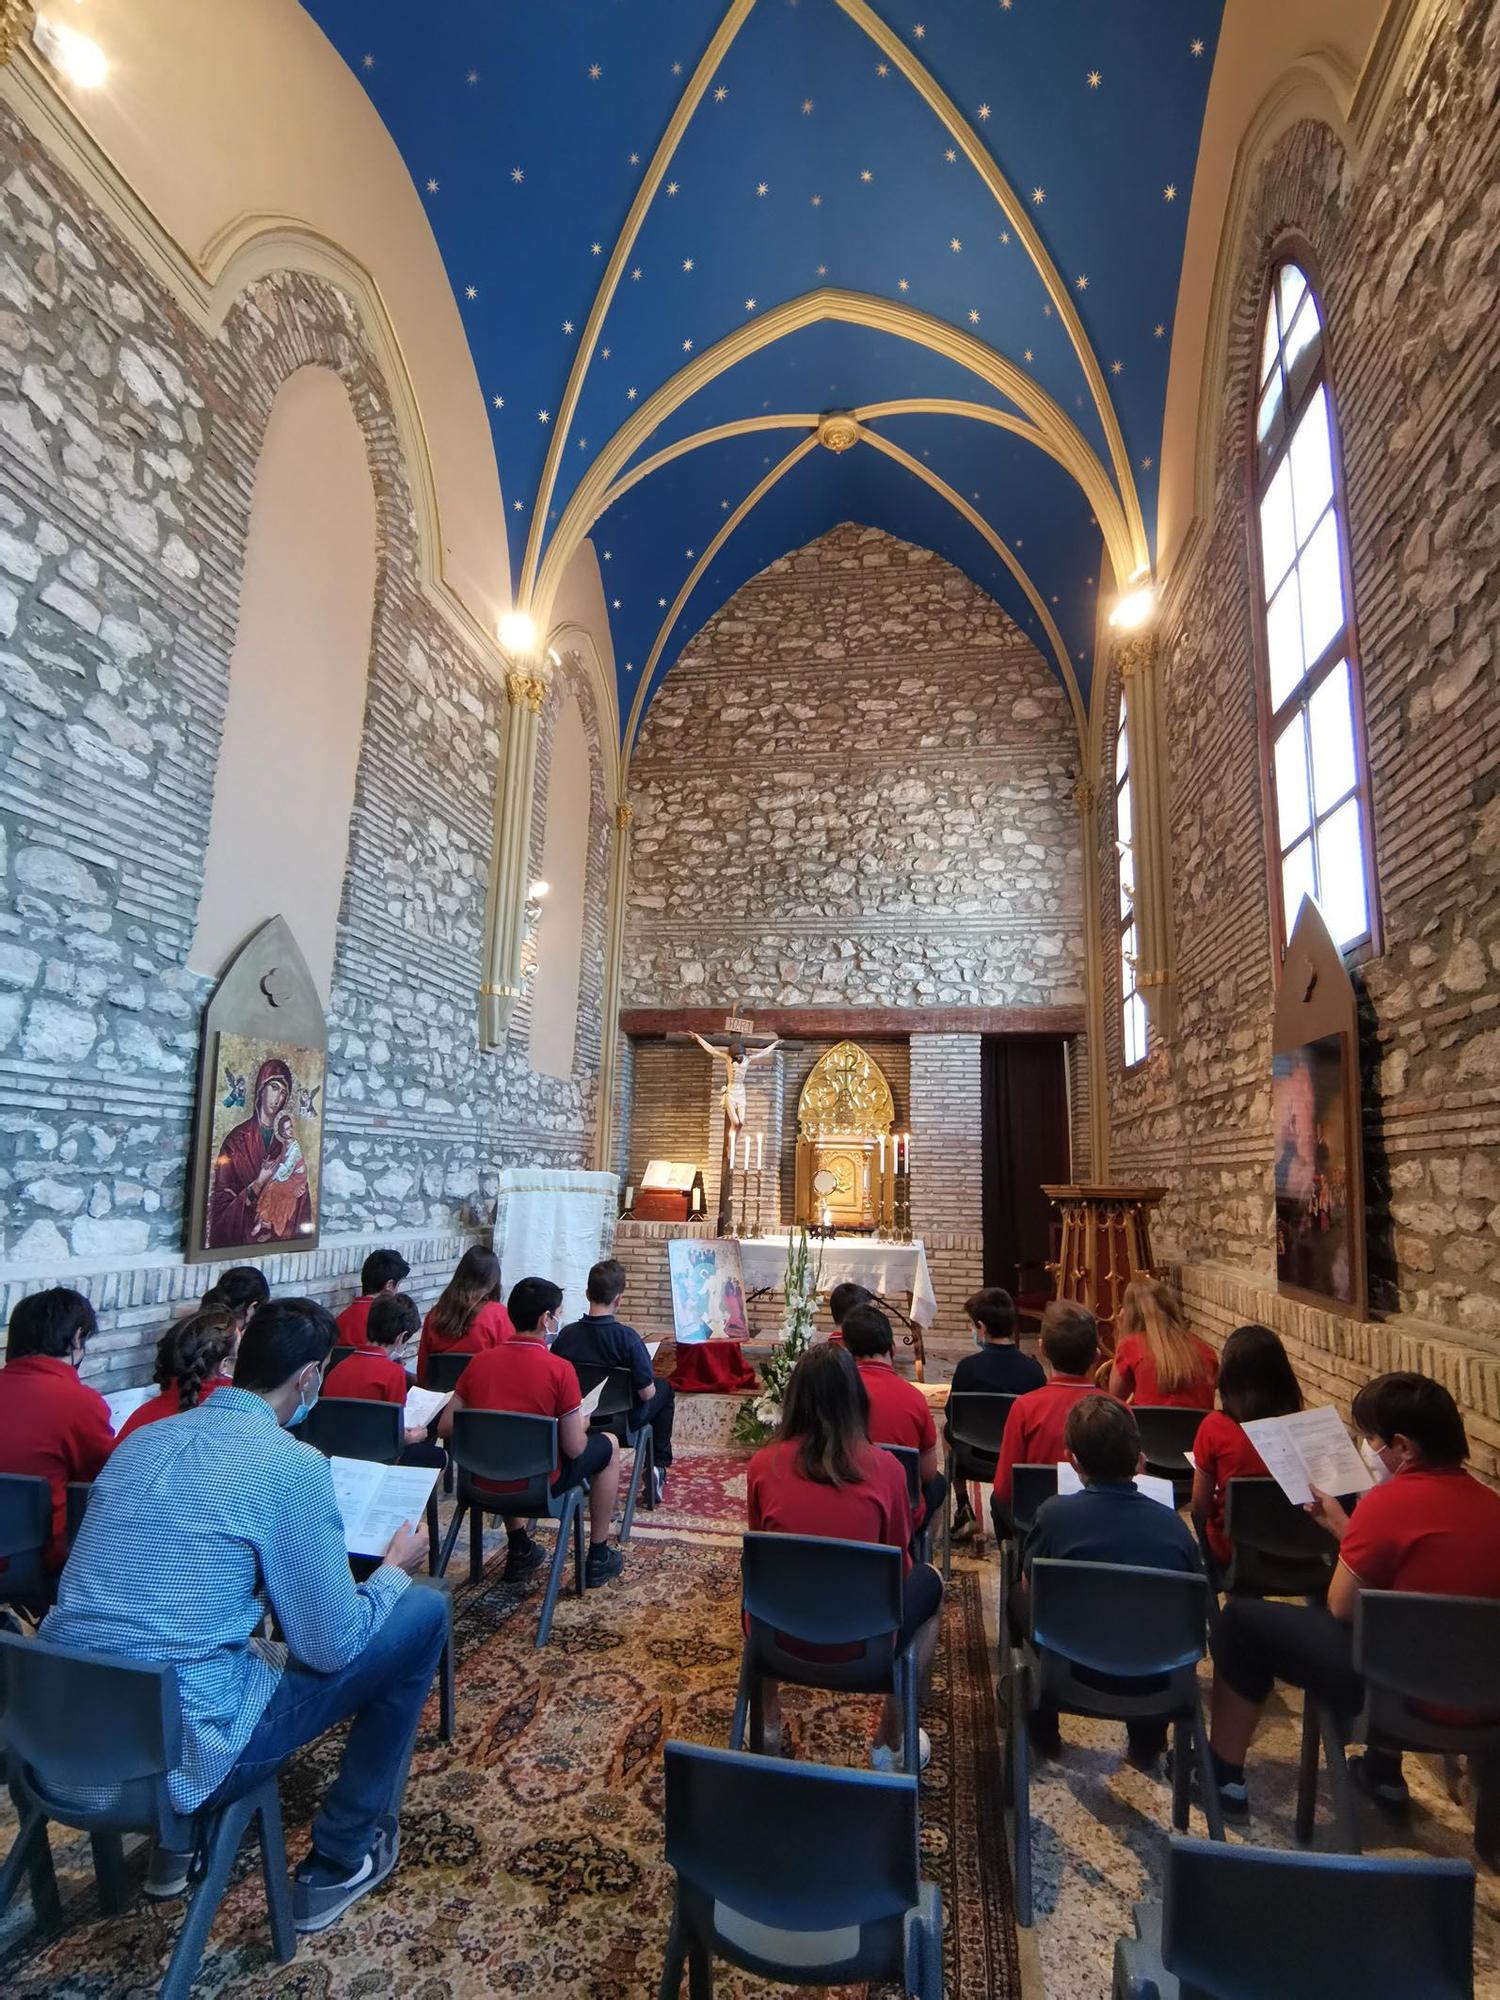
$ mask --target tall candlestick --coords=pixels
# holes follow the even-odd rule
[[[756,1140],[757,1155],[756,1162],[756,1169],[758,1173],[763,1171],[764,1139],[764,1133],[759,1133]]]
[[[878,1135],[879,1162],[880,1173],[884,1175],[885,1163],[885,1134]]]
[[[904,1136],[904,1163],[906,1173],[909,1177],[911,1169],[910,1149],[911,1143],[911,1135],[909,1129]]]

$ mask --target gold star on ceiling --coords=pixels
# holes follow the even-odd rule
[[[958,157],[956,150],[952,148],[948,148],[945,152],[945,158],[948,163],[956,163]]]
[[[872,182],[873,178],[873,172],[867,168],[861,171],[859,176],[862,183],[868,184]]]
[[[544,409],[538,411],[538,419],[543,425],[550,423],[550,412]]]
[[[626,393],[628,401],[634,401],[637,397],[638,392],[634,386],[628,388]]]
[[[666,191],[669,197],[675,196],[679,190],[679,183],[674,180],[667,184]]]
[[[1033,350],[1028,348],[1024,350],[1023,355],[1025,362],[1029,364],[1033,362],[1034,358]]]
[[[905,277],[898,279],[898,289],[905,294],[909,289],[909,282]]]
[[[642,271],[641,267],[634,267],[630,274],[633,281],[639,281],[642,276]]]
[[[640,163],[640,154],[636,151],[632,151],[629,157],[628,164],[632,166],[638,166]]]
[[[685,552],[686,559],[690,560],[694,559],[695,553],[693,549],[689,548]]]
[[[757,184],[756,193],[758,197],[763,198],[768,194],[769,191],[767,182],[762,181]]]
[[[606,346],[600,350],[603,359],[607,361],[611,358],[612,351],[610,347]]]
[[[820,277],[826,276],[827,272],[826,264],[820,263],[816,268],[816,275]]]
[[[889,73],[889,65],[883,61],[876,64],[876,73],[878,77],[883,78],[888,77]]]
[[[1163,190],[1163,198],[1168,202],[1175,202],[1177,191],[1175,184],[1167,184]]]
[[[1141,461],[1141,468],[1147,472],[1152,468],[1153,460],[1150,456],[1145,456]]]
[[[602,254],[602,244],[596,241],[591,244],[591,254],[595,256]]]
[[[579,450],[582,451],[587,448],[587,440],[581,436],[577,441]]]
[[[1008,246],[1011,240],[1009,231],[1001,231],[999,235],[999,242],[1003,245]]]
[[[1045,200],[1045,188],[1038,186],[1033,188],[1031,195],[1031,200],[1034,205],[1042,205]]]
[[[991,116],[991,106],[987,103],[982,103],[978,108],[977,115],[982,122],[988,121]]]
[[[801,108],[803,115],[811,115],[814,110],[814,99],[808,98],[803,100]]]
[[[695,267],[694,259],[690,257],[683,261],[682,268],[684,273],[691,273]]]
[[[365,69],[372,69],[375,65],[375,56],[371,53],[366,53],[362,59],[362,64]]]
[[[1194,38],[1190,44],[1190,54],[1195,57],[1201,57],[1205,50],[1205,42],[1200,38]]]
[[[1102,83],[1102,74],[1099,70],[1095,69],[1088,72],[1086,80],[1089,89],[1098,89]]]
[[[493,407],[498,410],[505,408],[505,400],[503,396],[498,394],[492,397]]]
[[[1077,288],[1081,291],[1087,290],[1089,281],[1086,274],[1080,274],[1076,281]]]
[[[727,86],[720,85],[713,91],[713,101],[716,103],[722,103],[727,99],[728,91]]]
[[[729,503],[727,499],[721,499],[720,505],[722,511],[727,511],[729,507]]]
[[[510,177],[513,182],[518,185],[524,182],[524,170],[519,166],[514,166],[511,170]]]
[[[588,74],[590,80],[599,81],[602,76],[602,66],[597,62],[589,65]]]
[[[753,313],[756,309],[756,301],[752,296],[744,301],[744,309],[748,312]]]
[[[519,512],[523,510],[523,502],[519,497],[513,501],[513,511]]]
[[[428,193],[435,193],[439,191],[439,181],[435,178],[429,178],[426,183],[426,189]]]
[[[949,247],[952,252],[956,253],[960,252],[962,247],[961,240],[955,236],[949,240]]]
[[[821,206],[822,202],[822,198],[821,194],[814,194],[811,198],[811,205],[816,208]]]
[[[565,335],[571,335],[575,329],[572,320],[565,320],[562,324],[562,330]]]
[[[925,37],[926,29],[924,24],[918,23],[913,28],[912,32],[915,39],[920,40]]]
[[[679,60],[671,65],[671,72],[673,76],[680,76],[682,73],[682,65]]]
[[[693,345],[693,341],[689,338],[683,340],[682,347],[684,352],[691,352]]]
[[[466,83],[470,86],[477,85],[480,79],[479,72],[475,69],[471,68],[467,73],[466,78]]]
[[[1111,364],[1111,372],[1116,376],[1122,375],[1124,368],[1124,364],[1122,360],[1116,359]]]
[[[970,309],[968,315],[969,322],[976,325],[980,323],[980,312],[976,309]]]
[[[465,287],[465,298],[472,301],[477,299],[478,294],[476,286],[471,284]]]
[[[1158,323],[1154,328],[1154,337],[1159,338],[1163,338],[1166,331],[1164,323]]]

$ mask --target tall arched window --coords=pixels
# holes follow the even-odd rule
[[[1128,696],[1122,684],[1115,758],[1115,828],[1118,863],[1119,905],[1119,952],[1123,1061],[1128,1068],[1144,1060],[1147,1053],[1147,1019],[1145,1005],[1137,985],[1137,963],[1139,956],[1139,935],[1136,917],[1136,858]]]
[[[1274,884],[1283,950],[1305,893],[1316,899],[1336,941],[1347,951],[1371,940],[1375,929],[1375,890],[1361,682],[1355,650],[1335,409],[1327,372],[1324,331],[1317,300],[1302,268],[1285,261],[1275,271],[1264,316],[1255,422],[1255,491],[1261,582],[1260,640],[1266,679]]]

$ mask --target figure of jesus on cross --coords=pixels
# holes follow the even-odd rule
[[[726,1234],[730,1212],[729,1154],[731,1138],[743,1130],[746,1117],[746,1078],[750,1064],[767,1060],[779,1044],[779,1037],[775,1037],[764,1047],[748,1052],[741,1034],[733,1033],[726,1047],[718,1047],[694,1031],[693,1038],[709,1057],[723,1061],[724,1079],[720,1097],[723,1119],[718,1234]]]

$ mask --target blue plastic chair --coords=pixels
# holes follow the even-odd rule
[[[50,1820],[91,1834],[103,1906],[109,1912],[124,1906],[125,1884],[119,1837],[126,1832],[146,1833],[172,1849],[194,1852],[198,1875],[160,1993],[161,2000],[187,2000],[240,1844],[251,1821],[257,1819],[272,1944],[279,1963],[293,1959],[296,1943],[275,1773],[241,1795],[206,1805],[193,1815],[178,1814],[168,1795],[166,1777],[181,1762],[181,1719],[174,1668],[126,1661],[0,1634],[0,1683],[11,1792],[20,1816],[19,1833],[0,1871],[0,1909],[5,1908],[24,1871],[32,1873],[36,1914],[42,1928],[54,1924],[61,1915],[47,1834]],[[58,1794],[73,1786],[112,1788],[117,1803],[97,1810],[74,1807]]]
[[[1041,1505],[1057,1494],[1057,1468],[1055,1464],[1019,1464],[1012,1469],[1011,1517],[1012,1533],[1000,1546],[1002,1617],[1000,1647],[1003,1671],[1005,1665],[1007,1646],[1003,1613],[1020,1572],[1021,1547]]]
[[[1218,1580],[1227,1594],[1266,1597],[1304,1597],[1320,1602],[1326,1597],[1337,1557],[1337,1542],[1305,1509],[1294,1504],[1271,1477],[1231,1477],[1226,1490],[1225,1533],[1231,1544],[1231,1559]]]
[[[422,1386],[430,1390],[446,1393],[453,1392],[474,1355],[466,1351],[431,1354],[426,1365],[426,1377]]]
[[[350,1345],[336,1344],[331,1350],[324,1375],[325,1384],[335,1368],[352,1355],[363,1350]]]
[[[585,1397],[602,1382],[604,1386],[589,1427],[615,1436],[622,1449],[631,1451],[632,1465],[626,1495],[620,1538],[622,1545],[630,1540],[638,1497],[644,1480],[646,1510],[655,1510],[654,1459],[654,1433],[647,1422],[631,1427],[630,1417],[641,1407],[630,1368],[583,1363],[573,1364]]]
[[[764,1747],[758,1685],[764,1679],[830,1690],[897,1695],[903,1714],[903,1755],[909,1772],[916,1772],[919,1757],[918,1682],[914,1643],[897,1650],[902,1613],[903,1552],[890,1546],[784,1534],[746,1533],[742,1548],[742,1603],[747,1623],[736,1702],[731,1724],[730,1748],[740,1749],[748,1721],[751,1750],[758,1752]],[[786,1647],[785,1639],[804,1647],[861,1649],[847,1660],[811,1659]]]
[[[978,1483],[990,1488],[996,1474],[1005,1425],[1017,1395],[1008,1393],[975,1391],[951,1392],[945,1411],[945,1472],[950,1490],[950,1502],[958,1493],[960,1484]],[[951,1505],[945,1520],[943,1568],[945,1579],[951,1576]]]
[[[444,1576],[465,1516],[469,1523],[470,1584],[475,1586],[483,1579],[483,1519],[486,1513],[528,1519],[546,1518],[557,1522],[557,1542],[550,1567],[535,1644],[539,1648],[547,1645],[571,1532],[574,1548],[576,1596],[584,1595],[585,1531],[583,1504],[587,1481],[558,1494],[550,1482],[560,1463],[556,1419],[529,1414],[463,1409],[455,1413],[450,1443],[451,1457],[459,1472],[456,1505],[438,1562],[438,1576]],[[481,1482],[520,1482],[515,1492],[497,1493],[477,1484]]]
[[[0,1603],[16,1604],[37,1613],[51,1603],[55,1592],[55,1577],[46,1567],[46,1556],[52,1533],[52,1495],[50,1481],[42,1476],[0,1473],[0,1557],[6,1566],[0,1570]]]
[[[1132,1405],[1148,1474],[1171,1479],[1177,1506],[1183,1506],[1192,1492],[1193,1468],[1187,1457],[1206,1412],[1200,1410],[1168,1405]]]
[[[1032,1923],[1028,1716],[1044,1701],[1058,1711],[1114,1721],[1167,1721],[1174,1731],[1173,1824],[1181,1831],[1189,1825],[1191,1768],[1195,1758],[1211,1840],[1223,1841],[1224,1832],[1217,1785],[1214,1781],[1196,1668],[1206,1651],[1207,1581],[1202,1575],[1132,1566],[1038,1558],[1030,1570],[1031,1641],[1012,1650],[1007,1784],[1014,1815],[1016,1921],[1024,1927]],[[1106,1682],[1153,1682],[1151,1686],[1100,1685]]]
[[[659,2000],[677,2000],[685,1965],[692,2000],[711,2000],[715,1957],[766,1979],[802,1986],[891,1981],[913,2000],[942,2000],[941,1903],[938,1887],[921,1880],[917,1783],[911,1776],[791,1764],[669,1740],[664,1751],[666,1856],[678,1879]]]
[[[1171,1838],[1163,1904],[1135,1906],[1136,1938],[1116,1941],[1112,2000],[1326,2000],[1345,1995],[1378,2000],[1471,2000],[1475,1872],[1459,1860],[1362,1859]]]
[[[914,1447],[887,1444],[878,1446],[899,1462],[905,1473],[909,1503],[914,1524],[918,1521],[923,1503],[923,1491],[920,1467],[920,1452]],[[930,1562],[932,1522],[924,1519],[914,1530],[910,1548],[913,1559],[920,1562]]]
[[[1327,1760],[1339,1849],[1357,1856],[1361,1850],[1358,1808],[1344,1753],[1348,1742],[1377,1743],[1384,1748],[1468,1755],[1479,1779],[1474,1842],[1492,1866],[1500,1852],[1500,1600],[1407,1592],[1361,1590],[1356,1600],[1353,1628],[1353,1665],[1365,1682],[1365,1704],[1359,1715],[1341,1714],[1305,1694],[1296,1827],[1298,1840],[1310,1840],[1314,1828],[1320,1744]],[[1445,1723],[1419,1711],[1426,1707],[1478,1717],[1469,1723]]]

